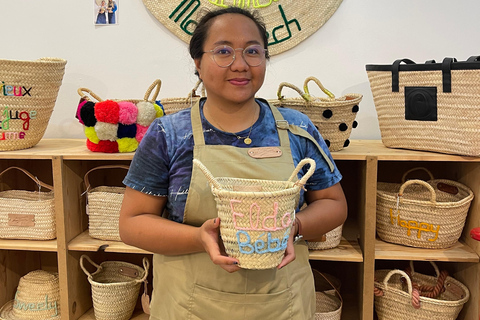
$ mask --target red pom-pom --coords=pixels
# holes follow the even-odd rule
[[[476,227],[476,228],[471,229],[470,234],[471,237],[476,240],[480,240],[480,227]]]
[[[100,140],[98,144],[96,144],[87,139],[87,140],[86,144],[88,149],[95,152],[114,153],[119,153],[118,144],[116,141],[103,140]]]
[[[117,102],[111,100],[107,100],[105,101],[96,103],[95,106],[95,117],[97,121],[109,123],[113,124],[117,124],[119,121],[119,106]]]

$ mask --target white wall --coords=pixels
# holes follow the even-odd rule
[[[152,16],[140,0],[120,0],[119,26],[93,26],[93,0],[0,0],[0,59],[34,60],[43,56],[61,57],[68,61],[64,78],[45,138],[83,138],[83,128],[74,117],[79,98],[77,88],[86,86],[105,99],[111,98],[140,99],[156,77],[163,81],[160,98],[186,96],[196,81],[193,64],[188,55],[187,44],[177,38]],[[351,92],[364,94],[357,119],[359,126],[352,131],[351,139],[380,139],[377,119],[364,64],[389,64],[399,58],[409,58],[417,62],[433,59],[440,61],[446,56],[464,60],[472,55],[480,55],[478,30],[480,30],[480,0],[344,0],[330,20],[313,35],[293,49],[272,57],[269,63],[266,82],[258,95],[267,98],[275,98],[279,83],[285,81],[301,86],[305,77],[314,76],[320,79],[325,86],[337,96]],[[324,95],[311,84],[312,93],[319,96]]]

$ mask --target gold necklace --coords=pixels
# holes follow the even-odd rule
[[[255,123],[256,117],[256,113],[255,111],[252,124],[250,127],[250,129],[248,135],[245,137],[240,136],[235,133],[224,130],[220,125],[213,117],[214,116],[210,115],[211,119],[213,120],[218,127],[220,129],[225,132],[235,135],[237,139],[244,139],[243,141],[246,145],[250,145],[252,142],[251,138],[250,137],[251,131],[252,133],[253,126]]]

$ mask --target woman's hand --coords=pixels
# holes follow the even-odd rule
[[[286,248],[284,256],[281,262],[277,267],[277,269],[280,269],[295,260],[296,257],[295,252],[293,241],[295,236],[298,232],[298,226],[295,224],[293,224],[290,231],[290,235],[289,238],[287,242],[287,248]]]
[[[210,257],[213,263],[219,266],[225,270],[231,273],[239,270],[238,261],[237,259],[227,256],[224,249],[223,242],[220,237],[220,218],[216,218],[214,219],[210,219],[204,222],[200,229],[200,240],[205,250]]]

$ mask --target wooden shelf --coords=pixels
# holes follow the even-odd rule
[[[148,254],[152,253],[132,246],[127,245],[122,242],[118,241],[110,241],[95,239],[89,236],[88,229],[68,243],[68,249],[74,251],[87,251],[94,252],[98,251],[101,246],[106,246],[101,250],[106,252],[121,253],[133,253]]]
[[[401,260],[438,261],[471,262],[479,262],[479,256],[469,247],[462,242],[458,242],[450,248],[444,249],[430,249],[409,247],[385,242],[379,239],[376,239],[375,244],[375,259],[382,260]]]
[[[348,240],[342,237],[340,244],[336,247],[331,249],[321,250],[310,250],[309,254],[310,260],[322,260],[335,261],[358,262],[363,262],[363,257],[362,252],[359,245],[357,241],[352,240]]]
[[[149,319],[149,315],[148,315],[142,312],[144,311],[139,310],[135,310],[130,320],[147,320]],[[94,315],[94,310],[95,309],[91,308],[83,315],[78,319],[81,320],[96,320],[96,319]]]
[[[0,239],[0,249],[9,250],[39,251],[52,252],[57,251],[57,239],[51,240],[20,240]]]

